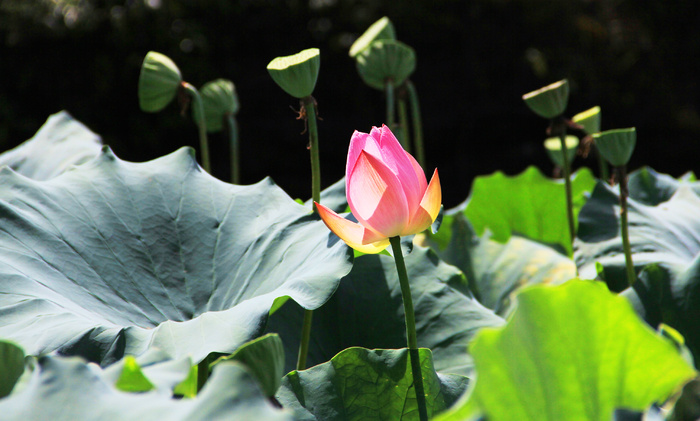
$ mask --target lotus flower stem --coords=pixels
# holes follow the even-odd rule
[[[240,184],[240,177],[239,156],[240,152],[239,141],[239,132],[237,122],[235,118],[232,114],[228,114],[225,116],[229,131],[230,145],[230,154],[231,176],[231,182],[234,184]]]
[[[311,157],[312,183],[312,197],[313,203],[320,203],[321,182],[320,179],[320,164],[316,118],[315,98],[309,96],[302,99],[302,105],[305,109],[305,114],[307,118],[309,137],[309,149]],[[301,339],[297,363],[297,370],[301,370],[305,369],[311,330],[313,310],[304,310],[304,318],[302,328]],[[316,210],[315,204],[311,206]]]
[[[421,167],[425,168],[425,155],[423,141],[423,132],[419,101],[416,89],[413,83],[407,79],[405,85],[408,91],[411,108],[413,129],[413,144],[416,154],[416,158]]]
[[[553,120],[550,125],[551,134],[560,138],[561,146],[561,152],[563,155],[563,165],[562,167],[565,184],[567,215],[570,237],[570,241],[573,246],[575,235],[575,225],[573,213],[573,207],[570,163],[567,155],[566,136],[566,122],[562,116]]]
[[[394,93],[394,87],[392,79],[388,79],[385,85],[386,107],[386,124],[392,131],[394,128],[394,111],[395,107],[394,100],[395,102]],[[405,145],[403,145],[405,149]]]
[[[616,169],[617,176],[619,180],[620,192],[619,200],[621,209],[620,213],[621,223],[621,234],[625,260],[627,277],[629,286],[632,286],[636,279],[636,273],[632,259],[631,248],[629,239],[628,224],[627,199],[628,194],[627,181],[626,166],[618,166]]]
[[[391,244],[399,278],[401,289],[405,315],[407,339],[414,385],[419,413],[420,421],[428,421],[426,400],[419,357],[419,352],[417,344],[417,338],[413,305],[409,282],[399,236],[389,238]]]
[[[203,103],[200,95],[196,88],[187,82],[182,82],[181,85],[190,96],[191,96],[194,109],[194,114],[199,116],[199,118],[195,118],[195,123],[197,124],[199,131],[200,149],[202,161],[202,165],[206,172],[211,173],[211,167],[210,163],[208,142],[206,124],[204,117],[204,112]]]
[[[608,164],[607,162],[600,152],[596,148],[595,152],[597,156],[598,164],[600,173],[600,177],[604,182],[609,183],[610,181],[610,177],[608,168]]]
[[[410,144],[410,135],[408,115],[407,108],[406,100],[400,94],[398,104],[399,118],[401,129],[401,137],[399,138],[403,147],[406,152],[411,153]]]

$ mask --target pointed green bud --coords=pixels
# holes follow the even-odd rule
[[[568,81],[565,79],[524,95],[523,99],[529,108],[538,115],[547,119],[551,119],[559,116],[563,114],[567,106],[569,94],[569,88]]]
[[[553,163],[558,167],[563,168],[564,166],[563,155],[561,149],[561,141],[559,137],[553,137],[545,140],[544,145],[547,154]],[[565,142],[567,150],[567,156],[569,164],[571,164],[575,157],[579,143],[579,139],[575,136],[569,136],[565,137]]]
[[[600,132],[601,120],[600,108],[598,105],[583,112],[576,114],[572,119],[573,122],[582,126],[585,133],[589,135]]]
[[[383,17],[372,24],[352,45],[349,51],[349,56],[354,58],[361,52],[367,48],[373,41],[387,39],[392,40],[396,39],[395,31],[393,25],[388,17]]]
[[[310,48],[302,51],[294,55],[274,58],[268,65],[267,69],[274,81],[286,92],[292,96],[301,99],[311,95],[315,87],[320,67],[320,51],[316,48]]]
[[[182,79],[180,71],[174,62],[166,56],[158,52],[150,51],[145,57],[141,68],[138,86],[138,92],[139,104],[142,111],[149,112],[158,112],[165,108],[174,98],[177,92]]]
[[[395,86],[399,86],[412,74],[415,69],[416,63],[416,58],[414,50],[405,44],[395,40],[379,40],[373,42],[356,57],[357,68],[360,75],[364,82],[369,86],[379,90],[384,90],[387,80],[391,80]]]
[[[200,94],[202,98],[205,119],[207,131],[212,132],[220,132],[224,127],[225,116],[230,115],[235,115],[238,111],[240,107],[234,84],[231,81],[223,79],[219,79],[206,83],[200,90]]]
[[[626,165],[630,158],[636,143],[636,129],[634,127],[630,128],[610,130],[592,135],[595,141],[596,146],[601,155],[612,165],[617,167]]]

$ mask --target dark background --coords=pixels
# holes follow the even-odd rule
[[[421,96],[428,172],[439,167],[446,208],[465,200],[473,177],[501,170],[514,175],[533,163],[549,173],[552,169],[541,146],[547,123],[530,113],[520,98],[525,93],[566,77],[571,85],[569,116],[598,104],[602,107],[603,129],[637,126],[638,144],[629,167],[649,166],[675,176],[698,168],[700,145],[700,2],[693,0],[478,0],[370,1],[348,0],[268,1],[195,0],[1,0],[0,9],[0,150],[10,149],[33,135],[49,115],[64,109],[103,137],[122,160],[147,161],[187,145],[198,146],[197,130],[190,119],[181,117],[175,103],[159,114],[145,114],[138,109],[137,84],[141,61],[149,50],[163,52],[178,64],[185,80],[198,87],[215,78],[227,78],[235,82],[241,103],[242,183],[255,183],[268,174],[293,197],[310,197],[310,166],[303,126],[290,108],[299,104],[280,89],[267,74],[266,65],[273,58],[317,46],[321,51],[321,71],[314,95],[318,101],[322,183],[324,188],[343,176],[348,142],[354,130],[366,131],[384,121],[384,94],[363,85],[347,52],[352,42],[372,23],[386,14],[394,24],[399,39],[417,50],[417,68],[412,78]],[[212,135],[213,175],[228,180],[228,148],[223,137]],[[575,166],[596,164],[578,157]]]

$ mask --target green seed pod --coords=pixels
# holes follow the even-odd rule
[[[414,50],[405,44],[395,40],[379,40],[373,42],[356,57],[357,68],[360,75],[364,82],[369,86],[379,90],[384,90],[387,80],[392,80],[395,87],[400,85],[414,72],[416,65],[416,58]]]
[[[600,108],[599,106],[595,106],[595,107],[577,114],[572,118],[572,121],[582,126],[585,133],[589,135],[600,132],[601,119]]]
[[[286,92],[292,96],[301,99],[311,95],[315,87],[320,67],[320,51],[316,48],[310,48],[302,51],[294,55],[274,58],[268,65],[267,69],[270,75],[277,84]]]
[[[563,114],[567,106],[569,94],[569,88],[568,81],[564,79],[527,94],[523,95],[523,99],[529,108],[538,115],[547,119],[551,119],[559,116]]]
[[[207,131],[212,132],[220,132],[224,127],[224,119],[226,115],[235,115],[240,108],[239,102],[234,85],[231,81],[223,79],[218,79],[207,83],[201,88],[200,93],[202,100]]]
[[[631,128],[610,130],[592,135],[594,139],[599,152],[611,165],[618,167],[626,165],[630,158],[636,143],[636,129],[633,127]]]
[[[354,58],[361,52],[367,48],[373,41],[387,39],[392,40],[396,39],[395,31],[393,25],[388,17],[383,17],[372,24],[352,45],[349,51],[349,56]]]
[[[563,157],[561,151],[561,142],[559,137],[553,137],[545,140],[544,145],[547,154],[553,163],[558,167],[563,168],[564,166]],[[579,139],[575,136],[569,136],[565,137],[565,142],[567,150],[567,156],[569,164],[572,163],[575,157],[579,143]]]
[[[139,104],[142,111],[149,112],[158,112],[165,108],[174,98],[177,92],[182,79],[180,71],[174,62],[166,56],[158,52],[150,51],[145,57],[141,68],[138,86],[138,92]]]

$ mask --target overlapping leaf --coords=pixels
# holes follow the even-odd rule
[[[343,349],[355,346],[370,348],[402,348],[406,346],[406,332],[401,292],[394,260],[391,256],[377,255],[364,255],[356,259],[352,270],[341,282],[334,296],[323,306],[314,312],[312,333],[308,359],[309,366],[326,362]],[[467,353],[467,345],[476,332],[483,327],[501,325],[504,321],[471,297],[452,288],[449,284],[462,282],[463,274],[456,268],[441,261],[432,250],[416,247],[411,254],[405,257],[415,309],[418,346],[432,349],[435,367],[439,372],[469,375],[473,369],[471,358]],[[293,303],[288,303],[270,318],[266,331],[279,333],[285,346],[287,370],[293,370],[297,354],[302,317],[301,309]]]
[[[17,172],[27,177],[37,180],[47,180],[64,172],[73,166],[89,161],[99,154],[102,146],[101,138],[81,123],[75,120],[66,111],[62,111],[49,117],[46,122],[34,136],[12,150],[0,154],[0,167],[8,166]]]
[[[298,205],[268,179],[251,186],[235,186],[215,180],[197,166],[191,150],[183,149],[156,160],[139,164],[119,160],[107,149],[98,158],[47,182],[32,181],[7,169],[0,172],[0,315],[0,337],[16,340],[28,354],[37,355],[56,351],[108,364],[127,354],[140,354],[150,347],[159,347],[174,357],[189,355],[197,362],[213,351],[228,353],[260,333],[274,299],[288,295],[306,308],[317,308],[327,300],[351,266],[352,251],[329,233],[323,223],[305,207]]]
[[[362,348],[348,348],[337,355],[328,362],[303,371],[294,371],[285,376],[277,398],[285,407],[293,409],[297,420],[322,420],[329,421],[418,419],[418,413],[408,349],[384,349],[370,350]],[[465,391],[468,379],[459,375],[439,374],[434,371],[431,351],[422,347],[419,352],[427,406],[429,417],[447,409]]]

